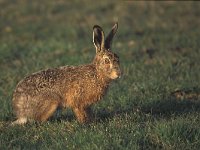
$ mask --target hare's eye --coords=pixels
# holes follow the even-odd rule
[[[111,61],[107,58],[105,58],[105,64],[109,64],[110,62]]]

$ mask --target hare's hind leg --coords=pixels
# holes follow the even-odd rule
[[[35,113],[34,114],[34,120],[37,121],[43,122],[49,119],[53,114],[56,110],[59,105],[60,101],[61,101],[61,97],[55,93],[49,92],[45,92],[47,93],[42,93],[42,94],[37,96],[33,101],[37,102],[37,104],[35,108],[34,109]]]
[[[49,103],[43,106],[42,107],[41,111],[38,113],[37,120],[43,122],[47,120],[49,119],[47,118],[50,118],[56,110],[59,104],[58,101],[50,101]]]
[[[50,100],[46,101],[46,103],[45,103],[38,108],[34,110],[36,114],[35,113],[35,117],[33,117],[33,120],[38,121],[44,122],[45,121],[50,117],[51,117],[56,110],[58,106],[58,102],[56,101],[48,101]],[[15,121],[10,124],[12,125],[23,125],[27,123],[28,119],[25,117],[17,117],[19,118]]]

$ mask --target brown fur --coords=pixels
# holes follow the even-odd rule
[[[90,106],[100,100],[107,90],[108,86],[112,79],[117,79],[120,75],[119,59],[118,56],[109,50],[111,43],[113,37],[116,32],[117,28],[117,24],[115,24],[112,29],[105,41],[104,36],[103,30],[99,26],[95,25],[93,29],[93,38],[94,44],[96,48],[96,55],[92,63],[90,64],[78,66],[64,66],[52,69],[43,70],[33,74],[25,78],[19,82],[13,94],[13,108],[16,115],[17,119],[13,124],[25,124],[28,120],[45,121],[50,117],[51,117],[58,107],[68,107],[72,108],[79,122],[82,123],[90,121],[91,111]]]

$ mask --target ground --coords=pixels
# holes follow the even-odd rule
[[[200,2],[175,2],[117,1],[105,1],[95,2],[88,0],[68,2],[63,0],[40,0],[29,1],[21,0],[15,1],[9,0],[5,1],[0,0],[0,98],[0,149],[193,149],[199,149],[200,145],[200,76],[200,44],[199,40],[200,34]],[[106,34],[117,20],[120,27],[113,42],[113,51],[119,55],[123,74],[122,78],[112,84],[107,94],[102,101],[92,108],[95,115],[95,120],[92,124],[83,125],[79,124],[70,110],[58,111],[47,123],[31,123],[24,126],[9,127],[9,123],[15,119],[11,108],[12,93],[17,83],[25,76],[42,69],[66,65],[78,65],[91,62],[95,54],[95,49],[92,42],[92,27],[96,24],[102,26]]]

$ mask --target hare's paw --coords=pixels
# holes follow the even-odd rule
[[[24,117],[20,118],[10,124],[14,126],[15,125],[23,125],[27,123],[27,118]]]
[[[91,112],[90,108],[82,109],[84,108],[74,108],[73,110],[79,123],[87,123],[91,121],[91,115],[92,117]]]

